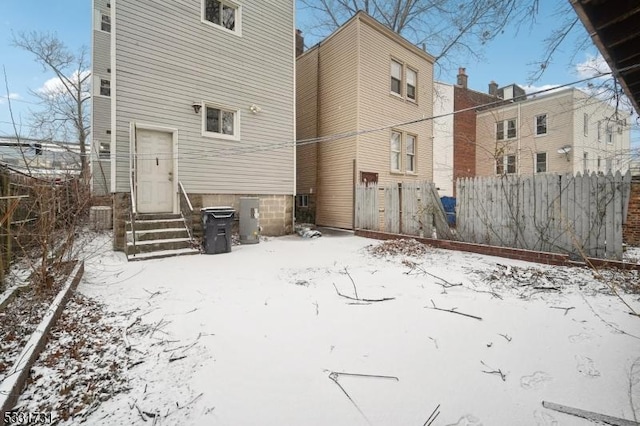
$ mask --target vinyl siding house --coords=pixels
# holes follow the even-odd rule
[[[99,95],[93,105],[94,144],[102,142],[103,130],[110,130],[108,159],[100,160],[94,156],[94,189],[97,163],[110,172],[107,181],[114,200],[115,248],[125,248],[125,221],[133,214],[180,214],[187,197],[199,216],[198,207],[230,205],[238,210],[240,196],[256,196],[260,198],[260,221],[264,235],[279,235],[292,232],[295,172],[295,83],[294,78],[295,58],[294,1],[265,2],[260,0],[182,0],[166,2],[147,0],[94,0],[94,10],[108,10],[110,22],[110,43],[103,42],[103,31],[96,26],[105,19],[94,19],[94,85],[102,74],[110,78],[110,93],[103,105]],[[110,102],[110,114],[103,111]]]
[[[111,29],[111,0],[93,0],[92,62],[92,95],[90,160],[93,193],[99,196],[109,194],[111,187],[111,158],[110,154],[111,134],[111,51],[110,47]]]
[[[433,112],[433,57],[390,30],[365,13],[359,12],[327,38],[298,57],[296,71],[297,123],[297,195],[296,220],[313,221],[319,225],[350,229],[354,228],[354,192],[356,182],[377,182],[382,185],[411,180],[432,180],[432,124],[430,120],[424,120],[408,125],[402,123],[431,117]]]
[[[490,176],[498,174],[528,174],[550,172],[562,173],[609,172],[625,172],[629,169],[630,153],[630,118],[628,113],[616,110],[612,106],[577,89],[571,88],[536,97],[516,96],[510,99],[508,94],[516,92],[511,90],[499,91],[509,103],[480,112],[477,116],[476,172],[480,176]]]

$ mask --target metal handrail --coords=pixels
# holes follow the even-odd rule
[[[193,207],[187,194],[183,186],[182,182],[178,182],[181,192],[184,196],[188,206],[191,212],[193,212]]]
[[[137,213],[135,196],[133,180],[133,175],[134,171],[131,170],[129,178],[131,199],[130,221],[131,225],[132,239],[134,255],[135,255],[136,247],[135,222],[135,217]],[[125,243],[126,245],[126,240]]]
[[[182,208],[183,204],[180,201],[180,212],[183,219],[185,223],[190,240],[193,241],[194,239],[192,231],[193,219],[192,215],[194,210],[190,200],[183,186],[182,182],[178,181],[180,192],[186,202],[189,212],[185,213]]]

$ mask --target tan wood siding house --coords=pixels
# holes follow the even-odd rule
[[[390,30],[363,12],[360,12],[322,42],[307,51],[297,59],[297,94],[298,104],[297,195],[309,200],[308,208],[315,208],[315,222],[319,225],[353,229],[354,187],[357,182],[375,177],[380,184],[396,183],[409,180],[432,180],[432,123],[433,57]],[[317,143],[307,143],[307,138],[318,138]],[[296,214],[301,215],[304,207],[298,206]]]

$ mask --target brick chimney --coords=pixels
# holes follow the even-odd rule
[[[302,34],[302,30],[296,29],[296,57],[300,56],[304,51],[304,38]]]
[[[457,85],[467,89],[468,77],[465,72],[467,70],[464,68],[460,67],[458,72],[457,79]]]
[[[488,86],[489,87],[488,92],[489,94],[493,96],[497,96],[498,86],[498,85],[495,81],[491,81]]]

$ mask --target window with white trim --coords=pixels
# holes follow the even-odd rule
[[[599,155],[597,158],[597,171],[600,172],[601,166],[601,158]]]
[[[416,101],[417,85],[417,72],[407,67],[406,72],[406,95],[408,100]]]
[[[597,142],[601,142],[602,135],[601,122],[602,121],[598,121],[597,124]]]
[[[99,81],[100,82],[99,89],[99,95],[109,97],[111,92],[110,91],[110,79],[100,78]]]
[[[537,115],[535,118],[535,135],[538,136],[542,135],[546,135],[548,130],[547,125],[547,114],[540,114],[542,115]]]
[[[584,113],[583,116],[583,130],[584,136],[588,136],[588,131],[589,117],[587,113]]]
[[[402,96],[402,64],[394,60],[391,60],[390,72],[391,84],[391,92],[398,95]]]
[[[608,144],[612,144],[613,142],[613,130],[612,125],[611,123],[607,123],[606,126],[605,135],[606,143]]]
[[[110,33],[111,31],[111,19],[109,14],[107,13],[102,12],[100,15],[100,30],[106,32]]]
[[[535,167],[536,173],[543,173],[547,172],[547,153],[545,152],[543,153],[536,153],[536,162]]]
[[[511,139],[516,138],[517,134],[517,121],[514,117],[514,119],[503,120],[496,123],[496,140],[505,140],[505,127],[506,129],[506,139]]]
[[[588,154],[589,153],[585,152],[583,154],[583,171],[585,174],[588,173]]]
[[[401,151],[402,147],[401,144],[402,134],[399,132],[393,131],[391,132],[390,147],[390,166],[391,170],[396,172],[401,171]]]
[[[110,142],[103,141],[99,141],[98,143],[99,147],[99,159],[110,159]]]
[[[296,199],[297,203],[297,207],[307,208],[309,205],[309,196],[306,194],[300,194],[302,195],[297,195]]]
[[[239,137],[239,111],[221,107],[219,106],[205,103],[203,110],[203,135],[207,136],[237,140]]]
[[[496,158],[496,174],[499,175],[505,174],[505,172],[508,174],[512,174],[516,173],[516,155],[506,155]]]
[[[606,173],[614,171],[612,170],[613,162],[612,158],[606,158],[605,161],[606,165],[606,169],[605,171]]]
[[[203,0],[202,7],[202,19],[205,21],[233,32],[238,32],[240,23],[240,7],[234,3],[227,0]]]
[[[406,171],[412,173],[416,173],[416,136],[407,134],[406,137],[406,151],[405,149],[406,157]]]

